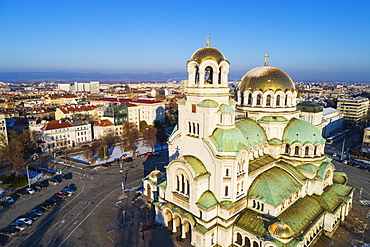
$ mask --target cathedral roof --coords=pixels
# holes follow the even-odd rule
[[[323,112],[323,106],[315,102],[309,101],[303,101],[305,102],[298,103],[297,106],[297,110],[299,110],[303,112],[310,112],[314,113],[319,112]]]
[[[293,237],[295,233],[294,232],[288,225],[281,222],[276,222],[274,223],[268,227],[268,229],[271,235],[280,239],[289,239]]]
[[[209,190],[207,190],[201,195],[197,203],[196,204],[200,207],[207,210],[217,205],[218,203],[218,202],[214,194],[214,193]]]
[[[235,111],[234,108],[229,105],[225,104],[221,104],[220,108],[219,106],[219,111],[224,114],[230,114],[234,112]]]
[[[219,104],[215,101],[211,99],[206,99],[198,103],[198,106],[201,107],[217,107],[218,105]]]
[[[282,116],[263,116],[265,117],[260,117],[262,118],[258,119],[258,122],[286,122],[289,120]]]
[[[303,145],[307,143],[312,143],[310,144],[315,145],[319,143],[324,143],[326,139],[322,138],[320,131],[319,131],[315,126],[308,122],[304,120],[295,118],[292,118],[289,122],[287,126],[285,127],[283,137],[283,141],[287,142],[290,144],[299,143]]]
[[[248,90],[252,91],[257,90],[265,91],[269,89],[275,91],[280,90],[284,91],[289,90],[295,91],[295,86],[291,78],[283,71],[277,68],[269,66],[261,66],[263,67],[258,67],[251,70],[244,75],[236,87],[242,90]]]
[[[247,118],[237,122],[235,128],[227,129],[216,128],[210,137],[210,138],[215,145],[218,151],[223,152],[235,152],[239,151],[242,147],[253,147],[261,144],[267,142],[267,138],[264,130],[258,123],[251,119]]]
[[[320,168],[315,165],[307,163],[304,164],[300,165],[297,167],[298,169],[312,173],[318,172],[316,171]]]
[[[248,197],[259,199],[269,204],[274,206],[278,206],[279,204],[293,193],[297,191],[301,186],[301,184],[287,172],[280,168],[274,167],[260,174],[253,182],[248,192]]]
[[[196,175],[195,179],[198,179],[203,177],[204,176],[209,175],[209,174],[206,168],[202,162],[197,158],[193,156],[189,155],[185,155],[184,158],[188,164],[192,167],[193,170]]]
[[[215,48],[213,47],[207,46],[199,49],[192,55],[190,59],[187,63],[194,61],[198,63],[199,64],[207,60],[212,60],[218,63],[218,64],[222,62],[223,61],[227,61],[222,52]]]

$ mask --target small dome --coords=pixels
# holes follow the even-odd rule
[[[319,112],[323,112],[323,107],[319,104],[315,102],[309,101],[305,101],[298,104],[297,105],[297,110],[299,110],[303,112],[310,112],[314,113]]]
[[[222,62],[223,61],[227,61],[222,53],[217,49],[213,47],[207,47],[209,46],[198,49],[196,52],[195,52],[187,63],[191,62],[189,61],[194,61],[198,63],[199,64],[207,60],[212,60],[218,63],[218,64]]]
[[[217,102],[211,99],[206,99],[204,100],[199,103],[198,104],[199,107],[210,107],[208,108],[217,107],[219,104]]]
[[[294,232],[288,225],[281,222],[276,222],[274,223],[268,227],[268,230],[273,237],[285,240],[291,239],[293,237],[294,233]]]
[[[321,132],[315,127],[315,126],[308,122],[304,120],[295,118],[292,118],[289,122],[287,126],[285,127],[283,137],[283,142],[288,142],[289,144],[298,143],[305,145],[306,143],[310,143],[313,145],[315,145],[319,143],[324,143],[326,139],[322,138]]]
[[[264,66],[262,67],[258,67],[251,70],[244,75],[238,84],[238,88],[242,90],[249,90],[253,91],[256,90],[260,90],[264,91],[270,89],[274,91],[281,90],[285,91],[286,90],[295,90],[295,86],[291,78],[283,71],[277,68],[269,66]]]
[[[159,178],[163,177],[163,174],[157,169],[155,170],[153,170],[149,175],[149,177],[155,178]]]

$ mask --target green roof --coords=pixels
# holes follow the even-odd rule
[[[341,184],[346,184],[347,180],[348,182],[348,178],[346,174],[347,173],[342,172],[334,172],[333,177],[333,182]]]
[[[326,172],[329,167],[333,165],[332,164],[328,162],[324,162],[320,165],[319,170],[316,176],[318,179],[323,180]]]
[[[319,202],[310,196],[306,196],[303,198],[298,199],[295,203],[291,205],[284,211],[280,214],[278,218],[284,223],[288,225],[298,236],[301,236],[301,232],[304,231],[312,225],[313,219],[318,220],[320,215],[325,211],[321,207]]]
[[[280,139],[276,138],[273,138],[268,141],[270,143],[268,144],[278,145],[282,144],[282,141]]]
[[[313,112],[311,113],[323,112],[323,106],[315,102],[309,101],[303,101],[305,102],[298,103],[296,107],[297,107],[297,110],[304,112]]]
[[[263,116],[265,117],[260,117],[262,118],[258,119],[258,122],[286,122],[289,120],[282,116]]]
[[[219,106],[219,111],[224,114],[230,114],[234,112],[235,110],[229,105],[225,104],[221,104],[220,108]]]
[[[217,107],[219,104],[215,101],[211,99],[206,99],[204,100],[199,103],[198,104],[199,107]]]
[[[284,129],[283,140],[291,144],[295,143],[299,143],[303,145],[307,143],[312,143],[310,144],[315,145],[319,143],[324,143],[326,139],[322,138],[320,131],[315,127],[315,126],[308,122],[304,120],[295,118],[292,118]]]
[[[234,205],[236,204],[231,201],[227,200],[224,200],[220,202],[220,205],[225,208],[229,208],[233,206]]]
[[[241,211],[239,218],[236,220],[234,224],[239,227],[245,230],[258,236],[264,237],[268,237],[268,232],[264,226],[270,223],[271,219],[270,217],[266,215],[266,216],[254,211],[250,209],[245,209],[242,213]]]
[[[254,171],[265,165],[269,164],[275,161],[276,159],[269,155],[265,155],[261,157],[260,157],[249,162],[249,164],[248,169],[249,167],[248,174],[249,174]]]
[[[316,171],[320,168],[315,165],[309,163],[305,163],[305,164],[300,165],[297,167],[298,169],[312,173],[318,172]]]
[[[241,148],[248,147],[253,147],[261,144],[267,141],[266,135],[262,127],[253,120],[249,118],[236,122],[236,127],[229,129],[216,128],[210,137],[210,139],[216,147],[218,151],[225,152],[238,152]]]
[[[196,175],[195,179],[199,178],[199,176],[206,175],[210,175],[207,170],[203,163],[197,158],[193,156],[189,155],[185,155],[184,157],[187,163],[191,166],[194,171]]]
[[[215,196],[212,191],[207,190],[201,195],[197,203],[195,204],[202,208],[208,210],[212,208],[218,204],[218,202]]]
[[[186,98],[183,98],[179,100],[178,99],[177,104],[184,104],[188,101],[187,100]]]
[[[237,104],[237,103],[234,99],[230,98],[229,97],[228,103],[231,105]]]
[[[350,199],[351,199],[351,194],[354,189],[354,188],[345,185],[332,183],[332,185],[327,187],[324,189],[324,193],[320,196],[318,195],[314,195],[314,197],[322,206],[325,210],[331,213],[333,213],[337,210],[339,205],[343,202],[345,202]]]
[[[277,206],[284,200],[301,187],[301,184],[287,172],[280,168],[274,167],[256,177],[248,191],[248,197],[259,199],[270,205]]]

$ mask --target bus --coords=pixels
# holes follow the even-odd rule
[[[339,140],[344,138],[349,131],[348,129],[346,130],[345,130],[342,132],[338,133],[335,135],[327,138],[326,141],[327,144],[331,144]]]

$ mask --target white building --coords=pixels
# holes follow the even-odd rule
[[[337,108],[343,115],[345,120],[351,123],[356,124],[357,124],[362,121],[367,117],[367,115],[369,108],[369,99],[365,97],[356,97],[354,98],[346,98],[338,99]]]
[[[164,174],[156,169],[143,179],[144,193],[155,204],[156,220],[182,239],[187,239],[195,246],[250,246],[257,247],[296,246],[312,246],[322,234],[331,235],[348,213],[352,205],[353,188],[346,186],[347,178],[344,173],[337,173],[329,159],[324,153],[325,140],[315,126],[299,118],[299,112],[296,108],[297,91],[291,78],[283,71],[267,65],[269,61],[265,61],[265,66],[253,69],[244,75],[236,88],[237,102],[230,98],[228,84],[229,63],[221,52],[207,43],[206,47],[201,48],[195,52],[187,63],[188,73],[188,80],[186,88],[186,97],[178,102],[179,115],[178,124],[169,139],[169,163]],[[243,119],[236,121],[236,108],[244,115]]]

